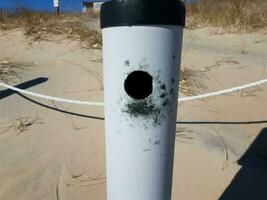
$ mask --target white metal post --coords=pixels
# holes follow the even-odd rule
[[[149,25],[149,19],[145,25],[137,23],[133,25],[125,26],[120,24],[112,26],[105,25],[105,16],[102,12],[103,44],[104,74],[105,102],[105,119],[107,175],[107,200],[171,200],[171,194],[176,122],[178,91],[178,77],[181,59],[181,55],[183,32],[183,24],[167,24]],[[130,4],[126,9],[134,5]]]
[[[59,17],[60,12],[59,5],[59,0],[53,0],[54,7],[57,14]]]

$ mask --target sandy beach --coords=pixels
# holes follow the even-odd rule
[[[0,87],[0,200],[104,200],[106,196],[105,175],[104,115],[103,108],[65,104],[28,97]],[[173,186],[173,200],[191,200],[266,200],[267,174],[267,167],[263,167],[267,158],[266,124],[267,102],[267,87],[265,85],[244,91],[201,100],[180,103],[178,108],[177,125],[177,137],[175,155]],[[24,89],[48,95],[87,101],[103,101],[102,64],[102,51],[98,49],[83,49],[78,41],[68,40],[61,37],[54,37],[49,41],[43,41],[30,44],[19,28],[0,32],[0,61],[18,62],[26,65],[19,73],[20,77],[13,85],[24,83]],[[233,87],[267,78],[267,34],[260,32],[241,34],[222,33],[219,28],[185,29],[182,62],[182,68],[194,70],[198,80],[204,87],[196,88],[197,94],[201,94]],[[188,95],[181,93],[180,97]]]

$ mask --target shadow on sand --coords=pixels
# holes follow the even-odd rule
[[[15,86],[16,87],[20,89],[27,89],[43,83],[48,81],[48,78],[42,77],[38,77],[40,78],[33,79],[29,81],[24,82]],[[17,94],[17,92],[10,89],[8,89],[0,91],[0,100],[10,96],[14,94]]]
[[[5,89],[7,90],[0,90],[0,100],[8,97],[14,94],[17,94],[23,98],[35,104],[51,110],[52,110],[66,114],[72,115],[80,117],[93,119],[100,120],[104,120],[104,118],[95,116],[81,114],[73,112],[71,112],[57,108],[47,105],[32,99],[31,98],[21,94],[17,92],[10,89]],[[20,89],[27,89],[43,83],[49,80],[47,79],[49,78],[40,77],[39,78],[33,79],[29,81],[25,82],[22,83],[15,86],[16,87]]]
[[[175,123],[178,125],[248,125],[259,124],[263,124],[267,123],[267,120],[258,120],[256,121],[179,121]]]
[[[19,94],[21,97],[35,104],[51,110],[56,111],[61,113],[70,115],[84,118],[88,118],[98,120],[104,120],[104,118],[102,117],[95,116],[91,115],[87,115],[74,112],[72,112],[61,109],[51,106],[47,105],[32,99],[21,94]]]
[[[267,128],[264,128],[243,156],[237,163],[243,167],[240,170],[234,178],[231,183],[218,200],[267,200]]]

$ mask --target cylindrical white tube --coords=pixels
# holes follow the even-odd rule
[[[171,191],[174,151],[178,92],[178,77],[180,65],[183,33],[183,27],[176,25],[138,25],[134,26],[119,26],[103,28],[103,49],[104,71],[105,116],[107,188],[107,200],[171,200]]]

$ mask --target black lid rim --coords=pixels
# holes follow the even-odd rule
[[[154,25],[159,25],[180,26],[185,27],[185,19],[186,11],[184,3],[178,0],[170,0],[166,3],[167,0],[163,3],[164,2],[161,0],[113,0],[103,3],[101,7],[101,29],[112,27],[129,26],[136,26],[147,25],[145,26]]]

